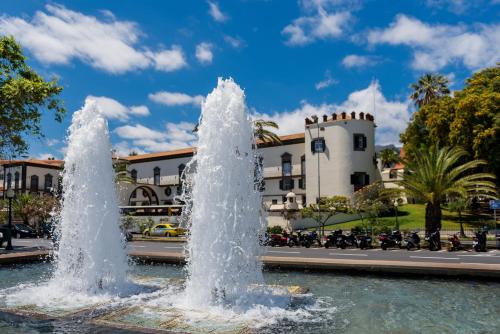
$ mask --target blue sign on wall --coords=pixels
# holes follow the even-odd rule
[[[500,210],[500,200],[490,200],[489,205],[490,205],[490,209],[495,210]]]

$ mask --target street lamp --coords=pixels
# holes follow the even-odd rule
[[[12,243],[12,199],[14,198],[15,194],[14,190],[12,188],[8,188],[6,192],[6,197],[7,197],[9,201],[8,218],[8,222],[7,241],[7,245],[5,249],[8,250],[13,250]]]
[[[394,203],[395,210],[396,226],[396,230],[400,231],[399,230],[400,228],[398,218],[398,206],[399,204],[397,199]]]

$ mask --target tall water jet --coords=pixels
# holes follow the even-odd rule
[[[65,290],[88,293],[119,291],[125,282],[127,267],[127,261],[123,246],[123,240],[119,224],[118,204],[114,181],[115,174],[112,165],[111,148],[107,123],[95,101],[87,100],[83,108],[73,114],[72,123],[69,129],[68,147],[64,162],[63,184],[63,203],[58,231],[60,239],[59,248],[56,254],[56,270],[51,281]]]
[[[258,236],[262,226],[260,216],[261,196],[256,186],[254,140],[252,123],[247,113],[244,92],[232,79],[224,80],[219,78],[217,87],[206,98],[202,105],[202,119],[198,132],[199,137],[196,156],[193,162],[195,171],[191,178],[191,189],[190,198],[192,205],[190,212],[190,233],[188,243],[188,279],[186,285],[186,300],[190,307],[199,308],[211,305],[251,303],[249,286],[263,283],[261,263],[259,257],[260,248],[258,242]]]

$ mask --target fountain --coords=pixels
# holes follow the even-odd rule
[[[64,202],[59,229],[60,243],[54,264],[34,264],[9,270],[0,270],[0,332],[77,332],[81,333],[108,332],[124,329],[128,332],[167,333],[288,333],[358,333],[375,331],[382,333],[407,332],[421,332],[419,326],[441,322],[440,327],[427,328],[433,332],[488,332],[498,323],[497,304],[488,305],[485,301],[499,284],[483,285],[474,283],[424,280],[414,281],[356,276],[296,273],[262,272],[259,257],[258,235],[262,228],[260,195],[256,188],[260,181],[256,169],[252,126],[247,114],[243,92],[233,80],[219,80],[218,85],[202,105],[202,121],[199,128],[199,142],[196,156],[186,169],[184,198],[191,231],[187,247],[188,263],[185,270],[174,266],[128,265],[118,224],[118,215],[107,125],[94,102],[88,101],[82,109],[74,114],[69,134],[63,182]],[[297,293],[288,286],[304,285],[312,286],[314,295]],[[470,309],[476,309],[482,319],[476,319]]]
[[[190,233],[188,241],[188,278],[186,286],[186,298],[190,307],[199,308],[215,304],[230,303],[234,306],[251,301],[249,287],[263,284],[258,236],[263,226],[260,219],[261,199],[260,192],[256,189],[254,139],[252,123],[248,116],[244,99],[244,93],[232,79],[226,80],[219,79],[218,86],[206,99],[202,105],[202,114],[198,134],[197,154],[191,163],[196,165],[195,171],[192,177],[190,199],[194,204],[188,214],[190,218]]]
[[[106,121],[100,112],[95,101],[88,100],[82,109],[74,113],[68,137],[68,148],[64,162],[63,187],[63,201],[60,224],[57,232],[60,238],[59,247],[56,253],[56,270],[52,279],[59,287],[68,291],[95,293],[104,290],[118,292],[124,289],[126,273],[128,268],[126,256],[123,249],[123,238],[119,225],[120,219],[114,181],[114,171],[111,164],[111,148]]]

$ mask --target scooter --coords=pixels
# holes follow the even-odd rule
[[[309,248],[311,245],[308,235],[304,235],[301,231],[298,231],[296,235],[290,235],[288,239],[288,247],[292,247],[296,246]]]
[[[428,248],[430,251],[434,251],[441,250],[440,233],[439,229],[437,229],[437,230],[429,234],[425,239],[428,243]]]
[[[363,249],[368,248],[373,248],[372,243],[372,237],[368,235],[356,235],[356,243],[357,247],[363,250]]]
[[[407,250],[411,250],[413,248],[420,249],[420,238],[417,232],[410,232],[406,237],[404,241],[406,246]]]
[[[379,235],[379,242],[382,250],[387,250],[387,248],[392,247],[397,247],[402,248],[402,239],[401,232],[397,230],[391,232],[391,234],[383,233]]]
[[[330,233],[327,237],[327,239],[324,245],[326,249],[327,248],[333,247],[338,245],[337,241],[339,237],[340,238],[342,239],[342,231],[341,229],[337,229]]]
[[[457,234],[453,234],[453,235],[448,237],[448,239],[447,250],[451,252],[452,251],[464,250],[465,248],[461,243],[459,238]]]
[[[476,232],[473,241],[473,247],[476,252],[486,252],[487,250],[486,244],[487,240],[487,238],[486,236],[488,232],[485,230],[481,232]]]

